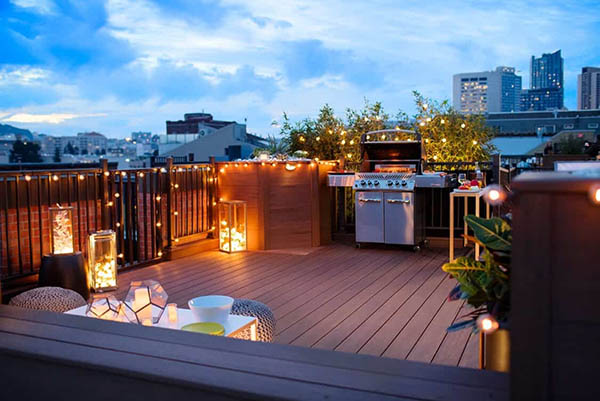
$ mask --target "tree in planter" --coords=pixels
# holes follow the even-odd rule
[[[483,249],[482,262],[470,257],[460,257],[449,263],[444,264],[442,269],[457,280],[458,284],[450,293],[449,300],[465,299],[474,310],[466,316],[466,320],[455,323],[448,328],[449,331],[470,327],[476,331],[480,329],[477,323],[482,321],[482,317],[488,318],[490,322],[497,322],[500,328],[507,326],[510,309],[510,289],[509,284],[512,240],[512,231],[508,220],[496,217],[489,219],[485,219],[470,215],[465,217],[465,223],[474,231],[474,237],[468,239],[478,242]]]
[[[475,162],[488,161],[495,148],[490,142],[494,134],[493,130],[485,125],[485,118],[480,115],[462,115],[452,108],[447,100],[440,103],[424,97],[415,90],[414,95],[418,113],[414,117],[416,126],[422,137],[426,161],[432,162]]]

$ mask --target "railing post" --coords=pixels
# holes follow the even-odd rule
[[[167,248],[168,250],[172,249],[173,239],[173,233],[172,229],[173,225],[173,212],[172,208],[173,204],[173,157],[167,157],[166,162],[166,181],[167,209]]]
[[[501,164],[501,155],[498,153],[492,155],[492,168],[494,179],[494,183],[499,185],[503,184],[501,182],[501,174],[500,170]]]
[[[101,170],[100,188],[101,194],[100,198],[101,202],[101,225],[104,230],[110,229],[110,219],[108,206],[109,190],[109,179],[110,173],[108,167],[108,160],[104,158],[100,160]]]
[[[217,191],[217,174],[216,159],[213,155],[209,157],[210,169],[210,174],[209,183],[212,184],[208,186],[209,190],[208,220],[209,220],[211,228],[210,235],[211,238],[216,238],[216,226],[215,222],[216,214],[215,210],[217,202],[216,203]]]

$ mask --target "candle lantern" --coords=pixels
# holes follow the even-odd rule
[[[247,250],[247,205],[245,201],[239,201],[221,201],[219,204],[219,246],[220,250],[229,253],[243,251]]]
[[[106,230],[90,234],[88,245],[88,258],[89,280],[91,289],[97,292],[112,290],[117,289],[117,266],[116,235],[114,231],[110,230]]]
[[[51,248],[51,254],[69,254],[74,252],[74,245],[72,217],[73,207],[63,207],[59,206],[50,208],[49,208]]]
[[[118,320],[118,318],[121,313],[122,304],[115,297],[111,295],[108,296],[104,295],[102,296],[94,296],[87,306],[86,311],[86,316],[107,320]]]
[[[166,292],[160,284],[153,280],[146,280],[142,281],[132,281],[130,287],[124,302],[124,313],[130,322],[145,325],[150,325],[158,323],[166,307],[168,296]]]

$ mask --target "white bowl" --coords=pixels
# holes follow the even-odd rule
[[[194,298],[188,301],[188,305],[195,319],[199,322],[214,322],[222,324],[227,323],[234,299],[228,296],[216,295],[211,295],[209,296],[203,296]]]

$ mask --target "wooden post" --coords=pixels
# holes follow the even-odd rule
[[[166,160],[166,183],[167,205],[167,214],[168,212],[167,221],[167,250],[172,250],[173,240],[173,200],[173,157],[169,156]]]
[[[101,227],[105,230],[110,229],[110,219],[108,206],[109,188],[109,179],[108,160],[104,158],[100,160],[101,168],[100,187],[101,195],[100,199],[101,203]]]

